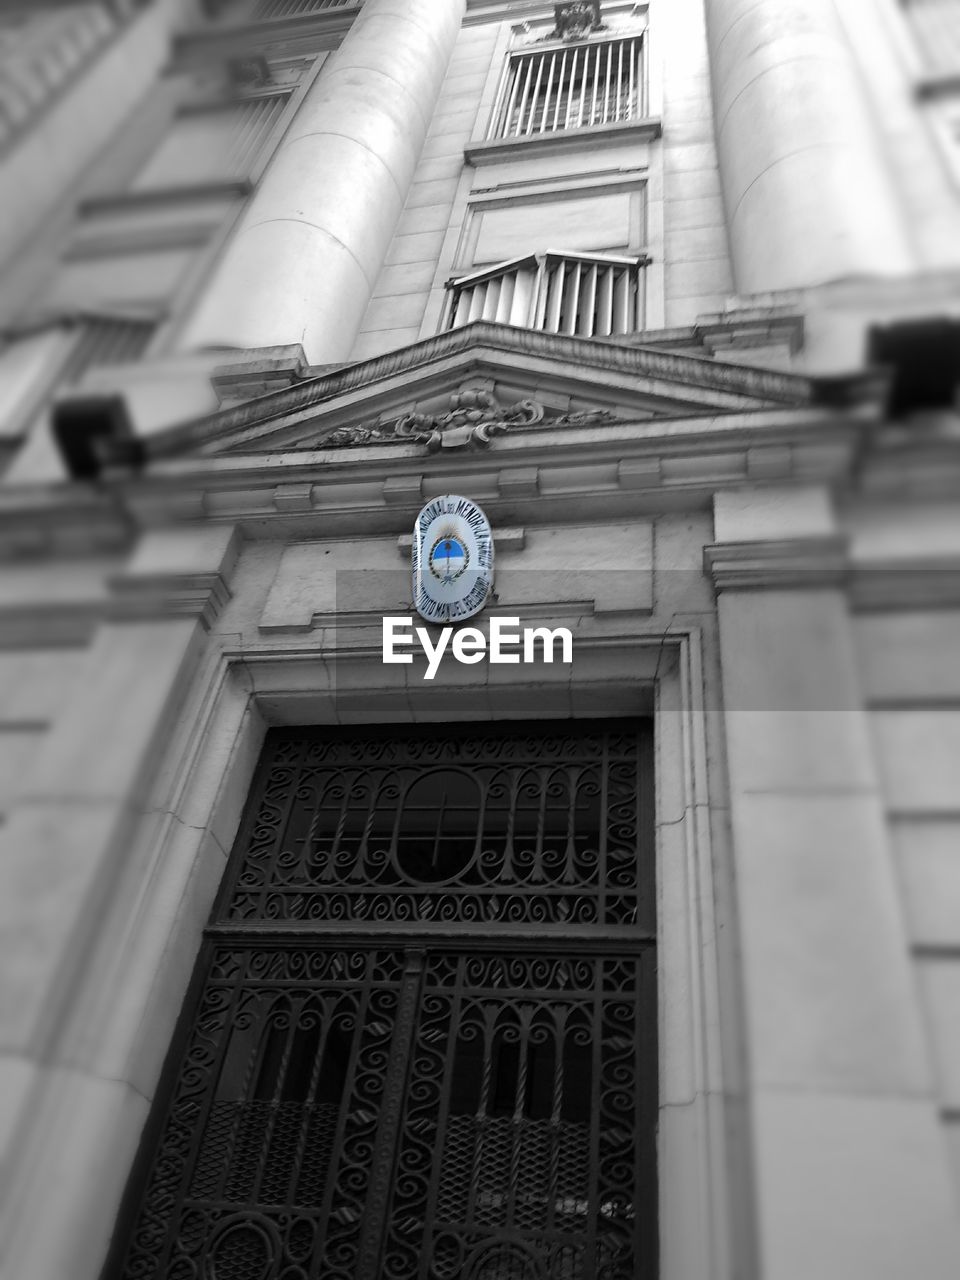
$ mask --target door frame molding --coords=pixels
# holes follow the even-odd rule
[[[127,1081],[137,1102],[109,1127],[87,1125],[71,1108],[69,1084],[51,1082],[45,1120],[37,1126],[31,1186],[48,1185],[65,1140],[84,1148],[89,1167],[108,1171],[92,1186],[65,1191],[107,1245],[248,791],[267,727],[278,725],[438,722],[448,718],[452,697],[461,720],[532,719],[595,718],[654,714],[658,920],[660,1280],[731,1280],[749,1254],[747,1133],[737,1049],[740,1043],[725,804],[711,804],[709,783],[722,794],[714,752],[722,730],[719,710],[705,704],[701,629],[681,624],[666,628],[631,617],[618,624],[630,634],[578,635],[573,680],[568,667],[451,667],[442,687],[414,699],[407,698],[408,668],[382,666],[379,643],[352,644],[339,656],[311,639],[238,648],[231,636],[211,645],[193,680],[188,702],[195,714],[182,717],[166,747],[123,868],[103,913],[102,942],[81,977],[65,1036],[99,1044],[100,1072]],[[718,934],[718,907],[723,910],[724,931]],[[68,1212],[56,1216],[67,1223],[78,1220]]]

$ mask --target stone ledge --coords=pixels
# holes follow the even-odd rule
[[[107,580],[113,596],[107,607],[107,615],[111,621],[142,621],[148,619],[190,617],[198,618],[205,629],[209,629],[231,597],[231,593],[220,573],[206,572],[193,574],[158,574],[116,575]]]
[[[592,150],[600,147],[651,141],[661,137],[663,124],[658,116],[604,125],[587,126],[528,136],[496,139],[468,144],[463,153],[467,163],[476,167],[505,160],[525,161],[533,156],[588,148]]]
[[[850,596],[853,607],[859,611],[936,608],[960,608],[960,556],[933,557],[857,564],[850,572]]]
[[[761,542],[744,542],[706,545],[703,549],[704,573],[711,578],[717,591],[753,589],[812,588],[842,584],[848,573],[847,541],[844,537],[828,535],[819,537]]]

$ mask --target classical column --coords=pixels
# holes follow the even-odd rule
[[[300,342],[312,363],[334,362],[347,356],[400,215],[461,23],[466,0],[367,0],[342,45],[322,69],[285,134],[222,259],[209,289],[181,338],[182,349],[224,346],[247,348]]]
[[[810,287],[849,277],[895,274],[910,271],[915,264],[892,176],[885,165],[863,85],[832,0],[705,0],[720,170],[737,291],[742,294]]]

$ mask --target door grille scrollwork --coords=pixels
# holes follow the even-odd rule
[[[652,929],[643,924],[652,909],[649,737],[643,721],[533,733],[503,726],[503,734],[352,736],[286,731],[270,735],[163,1088],[128,1196],[128,1232],[118,1243],[106,1276],[138,1280],[653,1280],[656,1273],[656,964]],[[329,915],[331,897],[349,914]]]

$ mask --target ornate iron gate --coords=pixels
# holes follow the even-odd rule
[[[656,1009],[650,739],[646,722],[579,723],[434,732],[271,732],[199,965],[194,995],[128,1198],[132,1224],[107,1273],[134,1280],[652,1280],[656,1274]]]

